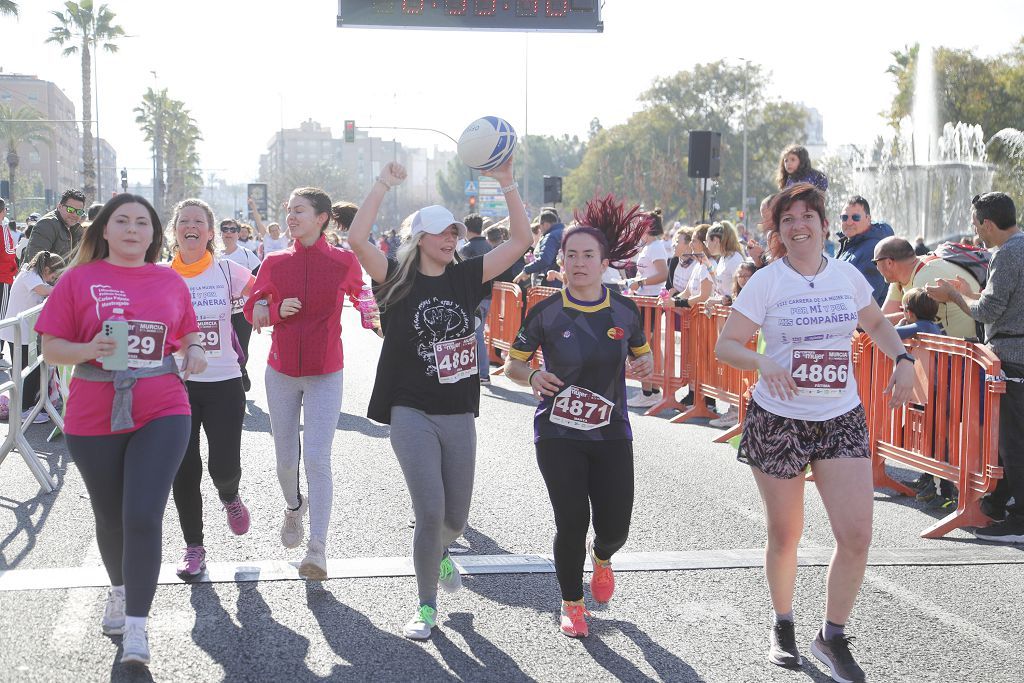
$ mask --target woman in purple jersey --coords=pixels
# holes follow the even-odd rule
[[[637,252],[639,243],[649,231],[650,218],[636,207],[628,211],[611,196],[589,203],[584,213],[575,215],[579,226],[566,230],[561,243],[565,288],[533,307],[513,345],[505,369],[507,378],[530,387],[541,400],[535,418],[535,443],[538,465],[547,486],[555,517],[554,559],[562,596],[560,629],[569,637],[588,636],[583,587],[584,563],[588,550],[595,570],[590,583],[593,600],[606,604],[614,593],[614,577],[610,559],[627,541],[633,500],[633,462],[632,439],[625,397],[625,366],[637,377],[649,377],[654,365],[636,303],[602,285],[602,275],[610,264],[618,267]],[[538,347],[543,350],[545,370],[532,370],[527,363]],[[587,544],[591,506],[593,510],[595,539]]]

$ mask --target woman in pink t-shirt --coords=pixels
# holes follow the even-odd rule
[[[96,522],[97,542],[111,585],[101,627],[106,634],[124,634],[121,662],[148,663],[150,655],[145,627],[160,569],[162,520],[171,486],[188,444],[191,420],[189,402],[173,353],[184,346],[183,377],[205,371],[206,360],[189,291],[179,274],[155,264],[162,246],[162,226],[152,206],[142,197],[125,193],[110,200],[87,230],[72,266],[59,280],[37,321],[36,331],[43,335],[43,353],[48,363],[76,366],[68,400],[65,425],[68,447],[88,491]],[[116,353],[117,342],[103,333],[104,322],[119,316],[128,322],[128,370],[105,371],[98,360]]]

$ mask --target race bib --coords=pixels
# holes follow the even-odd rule
[[[849,372],[850,350],[829,350],[797,349],[792,351],[791,374],[797,386],[799,395],[810,396],[834,397],[843,395],[847,386]]]
[[[457,382],[465,378],[478,373],[476,338],[474,332],[465,337],[454,340],[439,341],[434,344],[434,353],[438,379],[441,384],[448,384]]]
[[[554,424],[578,430],[587,431],[609,425],[614,404],[602,396],[588,389],[571,385],[556,396],[552,405],[549,419]]]
[[[215,319],[198,319],[200,341],[207,357],[220,357],[222,352],[222,337],[220,329],[220,321]]]
[[[159,367],[163,361],[163,353],[167,330],[167,326],[161,322],[129,320],[128,351],[128,368],[135,368]]]

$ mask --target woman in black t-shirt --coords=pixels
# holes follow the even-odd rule
[[[474,418],[479,412],[479,383],[474,312],[488,291],[487,285],[520,258],[531,244],[529,221],[512,175],[512,161],[486,173],[499,182],[510,212],[510,239],[483,256],[457,262],[456,243],[467,231],[444,206],[428,206],[413,215],[410,235],[393,258],[384,255],[368,238],[386,192],[406,179],[406,170],[396,162],[387,164],[354,218],[349,233],[349,244],[374,283],[374,290],[380,309],[384,339],[368,411],[370,419],[391,425],[391,441],[409,488],[416,520],[413,552],[420,606],[402,632],[407,638],[428,639],[437,619],[436,598],[438,583],[449,593],[461,587],[461,577],[445,549],[460,536],[467,521],[474,477],[476,438]]]
[[[535,415],[535,443],[538,465],[547,486],[555,517],[554,560],[562,597],[560,629],[569,637],[583,637],[589,634],[583,597],[583,566],[588,550],[594,567],[590,594],[599,603],[608,603],[615,589],[610,557],[626,543],[633,505],[633,463],[632,436],[625,397],[625,369],[627,361],[636,376],[648,377],[654,366],[637,305],[632,300],[603,286],[602,275],[610,264],[617,267],[637,252],[639,243],[648,232],[650,219],[636,207],[629,211],[610,197],[589,203],[584,213],[575,215],[579,226],[565,231],[561,247],[566,288],[537,304],[527,317],[511,349],[505,376],[532,389],[542,401]],[[538,348],[543,350],[545,370],[531,370],[527,362]],[[593,544],[586,544],[592,506],[595,534]]]

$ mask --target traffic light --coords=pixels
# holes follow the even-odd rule
[[[355,141],[355,124],[354,120],[345,120],[344,125],[344,141],[350,143]]]
[[[468,196],[468,203],[469,209],[471,213],[476,211],[477,201],[477,196]]]

